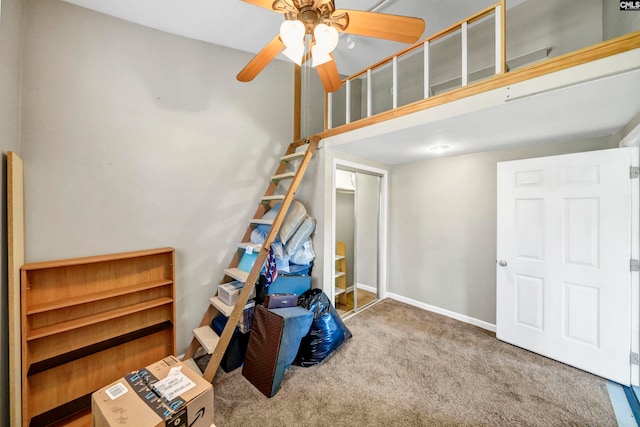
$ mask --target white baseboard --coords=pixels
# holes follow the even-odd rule
[[[357,288],[360,289],[376,294],[377,294],[377,288],[375,287],[360,283],[357,283]]]
[[[496,333],[496,325],[474,318],[454,312],[434,306],[417,301],[400,295],[387,292],[386,297],[426,310],[452,318],[490,331]]]

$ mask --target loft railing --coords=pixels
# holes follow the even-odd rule
[[[331,95],[325,93],[315,104],[306,100],[307,135],[314,135],[323,139],[381,123],[469,97],[604,59],[608,57],[633,51],[640,53],[640,24],[630,12],[622,12],[614,17],[609,10],[608,27],[603,27],[603,41],[593,44],[588,42],[576,50],[575,44],[557,50],[551,58],[549,53],[553,46],[544,47],[506,60],[506,2],[503,0],[343,80],[343,88]],[[294,93],[294,139],[299,146],[306,142],[301,137],[302,88],[300,67],[296,67],[296,81]],[[461,47],[460,66],[439,58],[443,53],[450,54],[453,44]],[[490,37],[495,37],[495,65],[492,55],[484,53],[494,43],[485,41]],[[453,68],[460,69],[462,76],[451,79]],[[466,51],[469,45],[467,38],[469,29],[472,35],[470,54]],[[415,63],[425,61],[424,76]],[[631,56],[627,55],[622,59],[624,67],[635,65],[624,62]],[[344,97],[347,90],[355,92],[353,96]],[[318,122],[310,123],[309,117],[318,117]],[[393,94],[385,92],[391,85]],[[485,42],[479,50],[479,40]],[[399,60],[403,59],[402,66],[398,67]],[[493,25],[487,25],[493,17]],[[384,106],[380,102],[380,98],[384,98]],[[349,108],[345,108],[346,102],[350,103]],[[481,68],[477,67],[479,62],[483,64]],[[402,83],[399,91],[398,80]]]
[[[391,110],[399,107],[398,69],[399,59],[423,51],[424,71],[424,90],[423,99],[431,97],[430,60],[430,47],[433,43],[446,37],[459,33],[461,41],[461,86],[467,86],[469,82],[469,74],[468,29],[470,25],[493,15],[495,24],[495,74],[501,74],[506,72],[506,43],[505,39],[506,18],[506,0],[502,0],[456,23],[451,26],[420,41],[346,78],[342,82],[345,88],[345,124],[352,123],[352,83],[357,79],[366,78],[366,92],[363,98],[367,117],[371,117],[373,113],[373,100],[375,95],[373,89],[373,72],[391,64],[392,69]],[[335,93],[325,93],[324,130],[333,129]]]

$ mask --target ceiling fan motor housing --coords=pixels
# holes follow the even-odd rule
[[[286,16],[286,20],[300,20],[305,26],[306,34],[313,34],[313,31],[317,24],[322,23],[330,25],[332,22],[331,16],[335,10],[335,8],[333,0],[275,0],[273,7],[274,10],[281,10],[285,7],[287,11]]]

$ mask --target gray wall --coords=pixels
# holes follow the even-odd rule
[[[463,156],[435,159],[391,167],[390,180],[389,249],[389,280],[388,291],[416,301],[486,322],[495,324],[496,297],[495,282],[496,236],[496,163],[502,161],[617,147],[617,142],[612,137],[591,140],[488,152]]]
[[[608,0],[602,0],[603,16],[603,36],[604,40],[608,40],[629,33],[640,30],[640,11],[621,11],[619,8],[619,2]]]
[[[2,161],[0,165],[0,179],[2,183],[2,190],[0,214],[0,275],[0,417],[0,425],[9,426],[8,353],[8,323],[7,290],[8,277],[7,262],[6,189],[6,151],[12,151],[20,154],[20,72],[24,5],[22,0],[0,0],[0,145],[2,152]]]
[[[236,82],[235,75],[252,58],[249,54],[148,29],[56,0],[37,0],[27,3],[24,46],[22,151],[26,172],[26,238],[28,262],[168,246],[176,248],[177,321],[178,353],[184,352],[215,288],[233,255],[233,249],[246,228],[287,144],[292,140],[293,65],[278,61],[271,63],[251,84]]]

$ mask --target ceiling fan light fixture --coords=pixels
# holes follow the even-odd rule
[[[304,46],[304,38],[306,31],[304,24],[300,21],[296,20],[285,20],[280,27],[280,37],[282,41],[287,48],[297,48],[299,44],[300,46]]]
[[[288,47],[282,51],[283,56],[284,55],[299,66],[303,65],[302,64],[302,60],[304,55],[304,44],[300,44],[299,46]]]
[[[330,53],[336,48],[339,41],[339,35],[338,31],[334,28],[326,24],[320,23],[314,29],[314,37],[316,45],[325,52]]]

